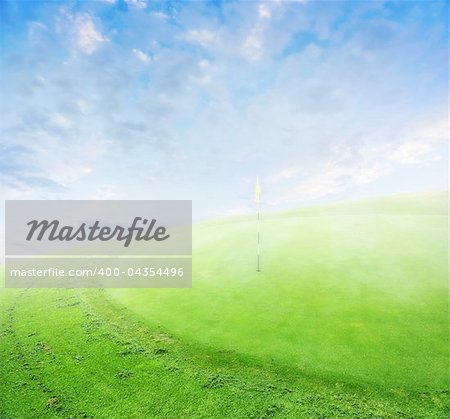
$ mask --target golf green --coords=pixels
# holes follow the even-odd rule
[[[413,197],[407,196],[265,215],[262,220],[262,273],[255,272],[256,223],[253,217],[205,223],[194,228],[193,289],[107,290],[110,295],[152,324],[157,324],[190,341],[267,358],[301,370],[310,375],[390,386],[402,385],[411,388],[440,388],[447,385],[447,332],[447,234],[446,197],[443,193]]]
[[[232,418],[350,418],[448,418],[447,197],[445,193],[399,196],[263,215],[261,222],[261,272],[256,272],[256,224],[253,216],[200,223],[194,226],[193,289],[27,290],[1,289],[0,351],[2,356],[0,417],[75,417],[118,418],[123,417]]]

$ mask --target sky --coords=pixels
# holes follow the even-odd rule
[[[269,1],[178,1],[114,0],[49,2],[0,0],[1,47],[0,150],[0,193],[3,199],[192,199],[195,220],[251,213],[254,209],[253,194],[256,175],[260,177],[262,211],[276,211],[308,205],[398,193],[447,190],[448,30],[448,5],[446,1]]]

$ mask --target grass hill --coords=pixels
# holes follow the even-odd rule
[[[0,417],[147,417],[208,418],[215,417],[360,418],[389,417],[448,418],[448,332],[447,195],[443,193],[392,197],[264,215],[262,221],[262,273],[255,272],[255,220],[246,217],[203,223],[194,227],[193,289],[29,290],[1,290],[0,350],[3,358]]]

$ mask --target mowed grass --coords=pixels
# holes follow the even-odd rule
[[[193,289],[83,290],[1,290],[0,364],[0,418],[50,417],[147,418],[384,418],[448,418],[448,349],[447,236],[446,194],[389,198],[267,215],[262,220],[262,272],[255,273],[255,223],[251,217],[204,223],[194,228]]]
[[[396,197],[262,216],[262,273],[255,270],[256,225],[253,218],[206,223],[194,229],[194,278],[191,290],[111,290],[107,292],[152,324],[159,324],[190,341],[271,359],[300,370],[308,375],[391,387],[400,386],[410,389],[439,389],[448,386],[448,363],[447,223],[446,194]]]

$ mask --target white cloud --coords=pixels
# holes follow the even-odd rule
[[[202,85],[206,85],[212,82],[213,80],[213,74],[215,70],[215,66],[211,64],[210,60],[204,59],[203,59],[198,62],[197,67],[198,65],[198,73],[200,74],[196,74],[191,77],[191,80],[196,83]]]
[[[253,61],[257,61],[263,56],[264,52],[264,35],[267,28],[267,22],[271,19],[272,15],[271,10],[268,3],[262,3],[258,5],[257,12],[258,20],[254,26],[250,30],[249,34],[245,38],[242,44],[241,49],[243,55],[248,59]]]
[[[50,116],[50,122],[55,126],[59,128],[68,129],[72,127],[73,126],[73,122],[66,116],[60,113],[56,113]]]
[[[389,169],[385,164],[377,162],[362,161],[355,164],[351,164],[345,165],[333,162],[328,163],[321,172],[310,177],[293,188],[289,190],[285,197],[287,200],[308,199],[313,199],[343,192],[351,186],[367,184],[388,173]]]
[[[424,162],[438,160],[442,158],[435,151],[436,144],[446,139],[447,123],[446,119],[441,119],[422,129],[411,127],[411,131],[417,132],[410,141],[387,143],[376,146],[359,148],[355,146],[344,149],[337,147],[335,151],[335,157],[327,162],[321,169],[319,173],[313,175],[287,191],[282,200],[314,199],[343,192],[353,187],[368,184],[391,172],[396,164],[404,165],[419,164]],[[290,172],[276,174],[275,179],[281,179]],[[408,136],[410,132],[404,132],[402,136]]]
[[[271,17],[271,13],[269,8],[267,4],[260,4],[258,7],[258,17],[262,19],[270,19]]]
[[[435,149],[436,144],[447,139],[448,124],[446,119],[441,119],[421,130],[414,136],[412,140],[401,143],[390,153],[389,157],[391,161],[402,164],[417,164],[427,160],[437,160],[441,157],[432,153]]]
[[[79,49],[85,53],[89,55],[96,51],[102,43],[107,41],[108,39],[104,36],[101,33],[96,27],[93,21],[91,16],[88,14],[84,14],[82,15],[78,15],[75,20],[75,30],[76,44]]]
[[[169,17],[166,13],[159,11],[155,11],[157,12],[152,12],[151,15],[157,18],[164,20],[168,19]]]
[[[199,44],[204,47],[206,47],[212,44],[216,39],[216,34],[213,32],[208,30],[202,29],[198,30],[194,29],[190,29],[185,35],[185,39],[190,42]]]
[[[147,63],[150,61],[150,57],[147,54],[140,50],[135,48],[135,49],[132,50],[136,57],[141,61],[145,63]]]
[[[148,6],[147,5],[146,1],[142,0],[125,0],[125,1],[127,5],[140,10],[144,9]]]
[[[286,168],[277,173],[270,177],[269,176],[269,181],[272,182],[277,182],[294,178],[298,173],[300,169],[294,168]]]
[[[139,2],[128,2],[130,13],[122,13],[119,21],[108,15],[97,15],[95,3],[83,3],[84,14],[77,15],[78,7],[66,5],[57,18],[59,37],[52,33],[55,17],[43,21],[47,28],[31,24],[39,49],[34,50],[27,44],[30,57],[39,57],[40,65],[31,67],[28,60],[17,60],[5,84],[28,93],[20,101],[12,92],[4,96],[12,105],[6,108],[9,142],[33,145],[33,165],[54,182],[66,186],[65,196],[90,196],[101,185],[114,184],[120,197],[143,191],[157,197],[191,197],[199,202],[196,212],[222,213],[231,207],[230,214],[245,214],[247,202],[251,208],[253,173],[259,173],[264,181],[264,201],[280,208],[297,205],[293,201],[346,191],[349,195],[366,194],[385,189],[432,185],[444,161],[425,164],[414,172],[407,164],[427,162],[446,150],[433,139],[444,137],[439,129],[431,128],[421,133],[419,128],[444,110],[444,93],[437,90],[445,76],[438,62],[438,50],[442,44],[423,38],[420,26],[400,25],[392,30],[395,35],[380,48],[372,48],[379,38],[370,35],[370,46],[362,35],[377,16],[363,21],[336,8],[324,8],[261,0],[250,4],[222,3],[220,24],[211,9],[195,2],[184,3],[175,9],[163,8],[171,15],[150,10],[139,13]],[[312,41],[321,27],[334,29],[334,42],[317,45]],[[112,146],[99,147],[95,138],[112,138]],[[110,39],[100,58],[91,56],[105,45],[107,35]],[[207,52],[185,47],[187,42],[207,48]],[[66,53],[67,42],[79,52],[71,56]],[[104,147],[103,154],[91,159],[89,154]],[[27,109],[42,109],[34,118]],[[22,166],[10,176],[20,178]],[[169,26],[163,20],[171,18],[177,23]],[[217,190],[223,190],[216,199],[209,199]],[[241,180],[247,175],[251,177],[249,185]],[[411,91],[411,86],[420,86],[420,92]],[[371,154],[366,150],[370,147],[379,147]],[[42,131],[55,140],[42,138]],[[396,172],[378,181],[387,172]]]
[[[95,169],[99,162],[107,152],[109,142],[104,140],[98,140],[93,138],[85,139],[76,144],[60,144],[57,138],[42,138],[42,144],[46,143],[47,147],[36,150],[36,158],[38,162],[38,166],[42,168],[43,174],[49,179],[58,184],[66,187],[84,177],[91,174]],[[46,151],[50,149],[53,151],[50,156]]]
[[[299,185],[289,190],[287,197],[288,199],[311,198],[317,198],[340,192],[344,189],[343,184],[342,177],[346,175],[348,172],[338,167],[330,167],[322,173],[313,176],[303,182]]]
[[[243,55],[247,58],[251,60],[257,60],[261,58],[263,54],[264,44],[262,37],[262,26],[256,26],[246,38],[242,45],[242,49]]]
[[[398,163],[405,164],[413,164],[421,162],[425,156],[429,155],[433,148],[431,144],[423,142],[417,141],[412,141],[400,145],[390,156],[390,160]]]
[[[47,26],[41,22],[37,21],[33,21],[28,24],[28,34],[31,41],[32,42],[36,44],[40,43],[40,41],[42,41],[44,36],[49,34]]]
[[[37,21],[34,21],[30,23],[29,26],[30,29],[39,30],[46,30],[48,29],[46,25],[41,22]]]
[[[420,131],[419,136],[422,141],[426,141],[428,142],[435,143],[440,141],[444,141],[448,140],[448,133],[449,125],[447,116],[442,118],[438,119],[431,124]]]

